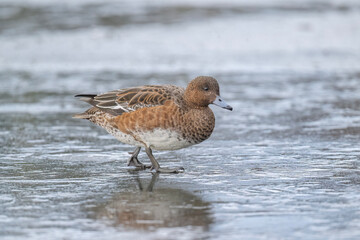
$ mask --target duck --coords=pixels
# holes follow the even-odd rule
[[[183,167],[171,168],[162,168],[153,155],[152,150],[176,150],[188,147],[202,142],[209,138],[213,131],[215,126],[215,116],[209,105],[212,104],[231,111],[234,109],[221,98],[218,81],[214,78],[210,76],[199,76],[190,81],[186,89],[173,85],[146,85],[115,90],[100,94],[79,94],[74,96],[93,106],[82,113],[73,115],[74,118],[85,119],[103,128],[118,140],[123,143],[136,147],[127,163],[128,166],[134,166],[141,169],[149,168],[161,173],[177,173],[185,171]],[[144,148],[147,155],[150,160],[151,165],[144,164],[138,160],[138,156],[142,148]]]

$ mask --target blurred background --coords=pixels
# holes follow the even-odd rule
[[[360,140],[360,2],[356,0],[197,0],[148,1],[144,0],[62,0],[0,0],[0,238],[5,239],[112,239],[116,238],[173,239],[359,239],[360,235]],[[86,121],[72,119],[71,115],[85,110],[88,106],[72,97],[80,93],[99,93],[126,87],[148,84],[173,84],[185,87],[190,80],[199,75],[211,75],[218,79],[223,97],[235,110],[231,112],[213,107],[217,121],[212,137],[200,145],[173,152],[153,152],[163,166],[184,166],[187,172],[176,175],[152,175],[148,171],[138,172],[125,166],[132,147],[119,143],[103,130]],[[139,158],[146,162],[148,158],[142,153]]]

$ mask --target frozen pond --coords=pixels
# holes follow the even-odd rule
[[[0,4],[0,239],[360,239],[360,3],[356,1],[268,1],[262,0],[234,1],[110,1],[90,0],[74,1],[4,0]],[[72,119],[70,115],[83,111],[88,106],[72,97],[78,93],[97,93],[125,87],[147,84],[172,84],[184,86],[196,75],[212,75],[219,80],[222,97],[235,108],[233,112],[213,107],[216,117],[216,128],[209,140],[187,149],[165,152],[153,151],[163,167],[183,166],[186,172],[179,174],[156,174],[127,167],[126,162],[133,147],[121,144],[101,129],[84,120]],[[139,159],[148,162],[147,155],[142,151]]]

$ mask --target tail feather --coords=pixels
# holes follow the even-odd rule
[[[94,98],[94,97],[98,95],[90,94],[77,94],[79,95],[75,95],[75,97],[80,97],[80,100],[88,103],[92,105],[95,105]]]
[[[96,107],[92,107],[90,108],[84,112],[79,114],[75,114],[72,116],[73,118],[84,119],[89,119],[93,116],[102,111],[100,110]]]
[[[73,118],[82,119],[89,119],[90,117],[91,116],[87,113],[86,112],[79,114],[75,114],[72,116]]]
[[[93,98],[98,95],[92,94],[77,94],[79,95],[75,95],[75,97],[82,97],[89,98]]]

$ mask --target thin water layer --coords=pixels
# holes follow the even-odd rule
[[[30,93],[26,90],[18,96],[2,97],[1,119],[0,140],[2,145],[1,158],[1,235],[10,239],[20,237],[34,239],[52,236],[57,238],[136,237],[145,236],[149,239],[236,239],[238,235],[247,238],[291,238],[334,239],[339,237],[351,239],[359,235],[359,186],[360,182],[358,137],[360,129],[358,106],[352,102],[359,101],[354,93],[360,90],[354,81],[359,81],[358,74],[333,75],[281,74],[264,75],[260,74],[234,74],[218,76],[222,83],[222,95],[235,108],[231,113],[213,107],[217,120],[215,131],[209,140],[199,145],[173,152],[153,152],[163,166],[182,166],[186,169],[185,173],[173,175],[155,174],[148,171],[136,171],[125,164],[133,148],[119,143],[104,131],[87,122],[71,118],[71,114],[85,108],[84,104],[73,102],[71,91],[53,95],[40,88],[37,93]],[[37,108],[44,101],[49,103],[43,112]],[[140,153],[140,160],[147,162],[146,154]],[[234,81],[241,84],[242,88],[233,88]],[[145,76],[128,76],[135,80]],[[282,94],[275,94],[281,85]],[[17,109],[18,105],[24,106],[22,110]],[[6,73],[13,76],[19,73]]]
[[[65,1],[61,3],[31,0],[27,1],[5,1],[0,4],[0,106],[0,233],[1,239],[226,239],[357,239],[360,235],[360,147],[360,88],[359,49],[360,35],[356,23],[360,18],[358,1],[294,1],[293,5],[285,1],[245,1],[241,3],[206,1],[174,1],[167,3],[140,1],[124,1],[121,5],[114,1]],[[176,151],[154,151],[154,155],[164,167],[184,166],[185,173],[171,175],[137,170],[125,164],[134,148],[120,143],[101,129],[84,120],[72,119],[72,114],[84,111],[88,106],[72,97],[80,93],[99,93],[131,86],[150,84],[173,84],[185,87],[191,78],[202,74],[212,75],[219,80],[222,97],[235,109],[231,112],[212,106],[216,117],[216,127],[210,139],[196,146]],[[149,162],[145,152],[140,152],[139,161]]]

